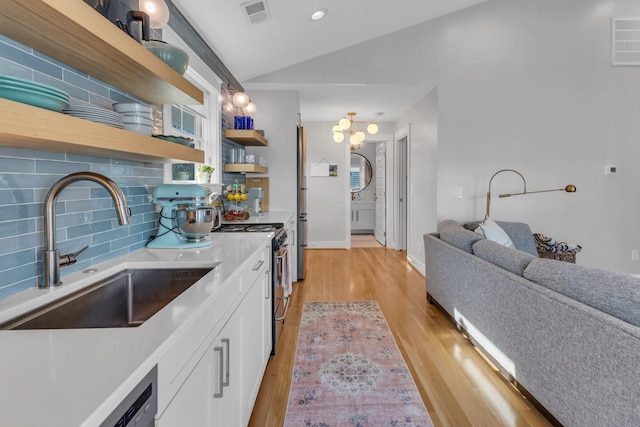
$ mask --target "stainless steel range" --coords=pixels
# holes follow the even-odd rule
[[[283,223],[247,224],[224,224],[214,232],[274,232],[275,236],[272,240],[272,294],[274,297],[272,300],[272,349],[271,354],[274,355],[278,336],[279,336],[289,307],[292,282],[289,254],[289,248],[287,242],[288,237]]]

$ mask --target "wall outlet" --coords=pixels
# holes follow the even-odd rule
[[[640,250],[636,249],[635,249],[631,251],[631,260],[634,261],[640,261]]]
[[[605,168],[605,175],[608,175],[617,174],[617,167],[614,165],[606,165]]]

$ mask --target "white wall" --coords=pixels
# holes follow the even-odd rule
[[[303,122],[307,135],[307,167],[313,163],[319,163],[325,160],[338,166],[338,177],[319,177],[308,175],[307,181],[308,189],[308,248],[347,248],[350,243],[346,238],[350,230],[350,222],[346,222],[351,212],[349,202],[348,150],[349,144],[344,142],[339,144],[334,142],[332,138],[331,128],[336,123],[324,122]]]
[[[490,175],[503,168],[512,168],[524,173],[529,191],[564,187],[571,182],[579,188],[576,194],[559,192],[498,199],[498,193],[521,191],[521,179],[514,174],[501,174],[493,182],[491,212],[494,219],[517,220],[529,223],[532,229],[561,240],[583,244],[584,250],[578,257],[578,263],[630,273],[640,273],[640,263],[631,261],[630,250],[640,248],[640,195],[638,191],[640,146],[640,68],[610,67],[610,17],[640,17],[640,2],[633,0],[604,1],[600,0],[530,1],[493,1],[438,21],[415,42],[436,41],[423,53],[437,64],[436,77],[438,88],[438,217],[464,221],[483,219],[485,207],[485,196]],[[619,175],[604,176],[605,164],[618,165]],[[451,199],[452,187],[463,187],[463,200]]]
[[[437,182],[438,119],[437,115],[438,91],[434,90],[423,98],[396,122],[396,136],[409,129],[408,166],[408,205],[407,256],[414,266],[424,274],[424,252],[423,233],[435,231],[437,226],[437,208],[436,204]]]
[[[267,175],[252,174],[251,176],[269,176],[269,211],[297,211],[297,174],[296,170],[297,160],[297,121],[299,109],[297,91],[274,91],[252,90],[248,88],[246,92],[257,106],[257,111],[254,117],[254,128],[264,130],[268,143],[268,147],[247,147],[245,152],[264,156],[269,170]]]

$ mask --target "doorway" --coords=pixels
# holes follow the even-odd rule
[[[376,179],[375,175],[376,171],[376,144],[368,142],[364,142],[359,149],[353,149],[350,153],[349,175],[351,198],[351,223],[350,232],[352,239],[352,244],[357,245],[358,241],[366,240],[364,236],[373,239],[375,224],[375,199]],[[359,236],[355,240],[354,236]]]
[[[374,232],[375,240],[383,246],[386,246],[386,144],[382,142],[376,145],[375,193],[374,197],[375,203],[375,225]]]
[[[409,173],[408,168],[408,145],[409,143],[408,134],[404,134],[396,141],[398,157],[396,162],[397,168],[397,173],[394,177],[396,181],[396,186],[397,190],[395,207],[396,215],[396,249],[403,250],[407,250],[408,212],[408,177]]]

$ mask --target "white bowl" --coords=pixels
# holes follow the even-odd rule
[[[120,113],[143,113],[146,115],[150,114],[151,110],[151,107],[138,103],[117,103],[113,105],[113,110]]]
[[[133,124],[142,124],[151,126],[153,124],[153,120],[149,118],[138,116],[125,116],[123,119],[124,123]]]
[[[149,136],[152,134],[153,127],[149,125],[139,124],[131,124],[125,123],[124,125],[124,129],[130,131]]]

